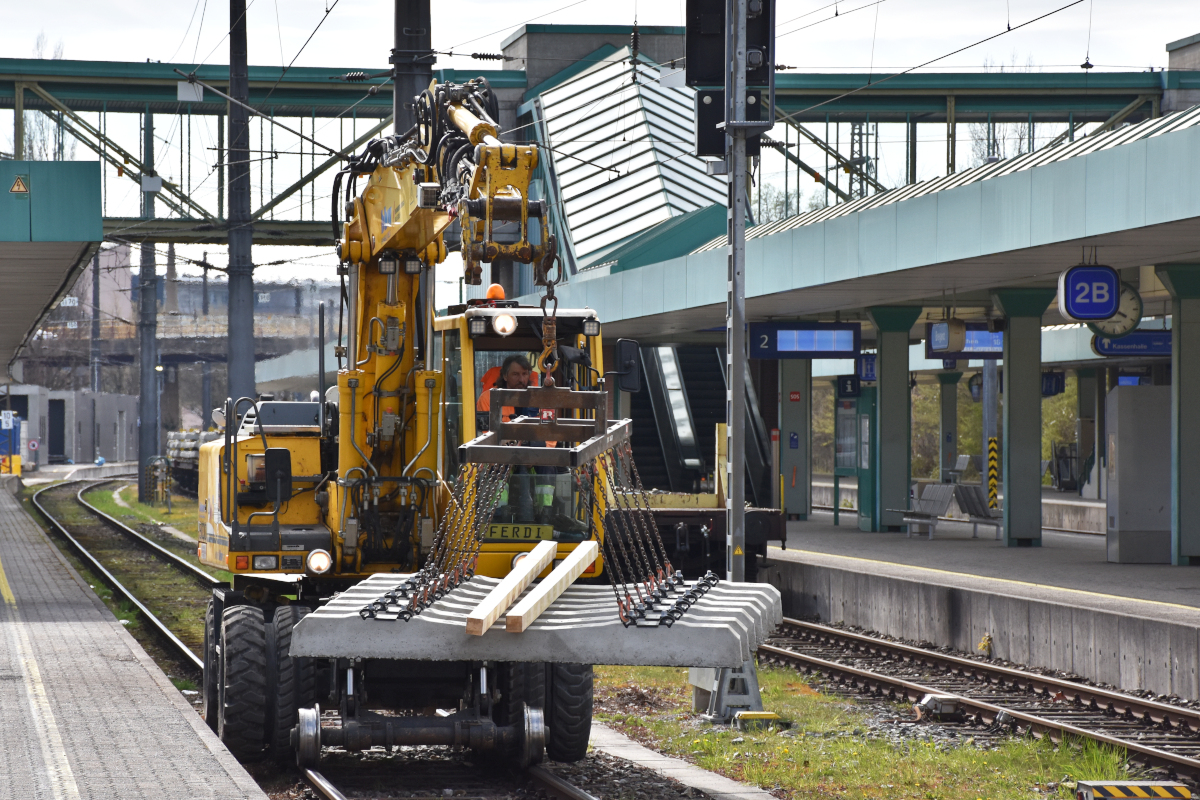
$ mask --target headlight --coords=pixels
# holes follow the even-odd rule
[[[600,335],[600,324],[598,320],[594,318],[590,318],[583,321],[583,331],[585,336],[590,337],[594,337]]]
[[[253,557],[253,570],[275,570],[278,566],[278,557],[274,555],[257,555]]]
[[[517,322],[514,316],[509,314],[497,314],[492,319],[492,325],[494,330],[501,336],[509,336],[514,332],[517,326]]]
[[[417,275],[421,273],[422,263],[418,258],[412,257],[405,258],[405,273],[411,275]]]
[[[332,558],[329,552],[319,549],[313,551],[308,554],[306,564],[309,571],[315,574],[323,574],[328,571],[332,565]]]
[[[486,333],[487,319],[486,317],[473,317],[468,320],[468,327],[469,333],[472,337],[484,335]]]
[[[382,275],[388,275],[397,274],[399,263],[399,257],[395,252],[389,250],[380,254],[378,264],[379,273]]]

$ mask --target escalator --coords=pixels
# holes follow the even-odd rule
[[[630,401],[629,415],[632,421],[631,444],[634,461],[637,465],[639,473],[646,488],[670,490],[670,483],[647,386],[643,383],[642,392],[626,395]]]
[[[715,468],[716,425],[725,421],[726,386],[723,349],[712,347],[677,347],[655,346],[642,348],[643,392],[631,396],[632,438],[634,456],[646,486],[675,492],[696,492],[701,478],[710,476]],[[747,474],[746,499],[756,506],[769,507],[771,499],[769,435],[762,420],[756,395],[747,368],[746,464]]]

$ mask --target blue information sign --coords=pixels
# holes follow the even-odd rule
[[[1113,268],[1103,265],[1078,265],[1067,270],[1060,274],[1058,297],[1059,310],[1065,316],[1076,321],[1090,321],[1107,319],[1115,315],[1119,308],[1121,285],[1119,274]]]
[[[1170,356],[1172,352],[1172,332],[1168,330],[1136,330],[1123,337],[1112,339],[1094,334],[1092,341],[1092,350],[1101,357],[1146,356]]]
[[[965,333],[963,349],[961,351],[943,352],[933,350],[932,336],[934,323],[927,323],[926,340],[926,358],[930,360],[940,360],[999,359],[1003,358],[1003,332],[987,331],[987,323],[967,323]]]
[[[877,358],[877,354],[862,354],[859,359],[859,377],[862,382],[873,382],[877,380],[876,370]]]
[[[834,359],[855,358],[859,355],[861,331],[860,323],[826,323],[803,321],[785,322],[751,323],[749,327],[749,354],[751,358],[770,359],[788,358],[807,359]]]
[[[929,338],[931,348],[935,351],[941,352],[949,349],[949,325],[944,322],[939,323],[935,323],[931,326]]]
[[[1042,372],[1042,384],[1041,393],[1043,397],[1050,397],[1065,393],[1065,373],[1058,371]]]

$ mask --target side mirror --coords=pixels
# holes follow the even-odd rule
[[[626,339],[618,339],[616,346],[616,373],[618,377],[618,386],[621,391],[632,393],[640,393],[641,383],[641,377],[639,359],[639,345],[636,340]]]
[[[267,499],[276,503],[283,503],[290,499],[292,495],[291,451],[286,448],[268,448],[265,453],[265,487]]]

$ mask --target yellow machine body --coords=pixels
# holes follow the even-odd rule
[[[451,177],[438,174],[433,153],[414,145],[374,167],[348,206],[338,250],[348,294],[346,347],[338,352],[344,363],[337,375],[334,425],[279,433],[238,423],[246,404],[234,409],[226,423],[239,429],[224,439],[202,444],[199,459],[198,555],[201,562],[239,575],[352,583],[376,572],[412,572],[428,551],[458,473],[457,446],[475,436],[479,397],[476,350],[494,354],[507,346],[496,334],[472,337],[467,328],[472,310],[435,318],[432,300],[433,270],[448,255],[443,235],[456,216],[461,224],[465,281],[479,283],[481,262],[503,258],[537,263],[554,249],[543,223],[539,244],[529,242],[529,185],[538,161],[537,147],[499,142],[494,125],[460,104],[451,103],[447,116],[474,146],[475,162],[455,176],[467,190],[456,208],[429,201]],[[533,548],[547,533],[545,526],[511,525],[486,537],[476,572],[497,578],[508,573],[516,556]],[[276,510],[254,488],[252,458],[278,447],[290,451],[293,495]],[[590,354],[592,367],[603,372],[599,336],[568,335],[559,340]],[[497,220],[521,222],[516,241],[495,242],[492,224]],[[317,549],[330,553],[329,570],[314,574],[307,559]],[[403,521],[403,536],[369,525],[372,518]],[[509,342],[536,362],[540,342]],[[558,311],[561,332],[564,319],[594,318],[593,311]],[[420,492],[399,479],[422,479],[428,488]],[[541,315],[541,310],[500,307],[497,311]],[[604,561],[599,557],[584,575],[600,575]],[[360,479],[370,475],[377,480],[364,488]],[[562,544],[560,558],[575,546]]]

